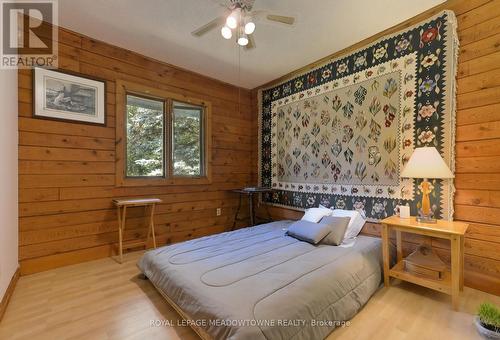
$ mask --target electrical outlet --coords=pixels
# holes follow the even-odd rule
[[[222,208],[217,208],[216,210],[216,214],[217,216],[221,216],[221,212],[222,214],[221,209]]]

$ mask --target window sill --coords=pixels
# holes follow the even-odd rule
[[[116,186],[119,187],[149,186],[162,186],[197,185],[204,185],[211,184],[211,178],[207,177],[195,177],[191,178],[187,177],[180,177],[176,178],[167,179],[163,178],[125,178],[121,180],[117,179]]]

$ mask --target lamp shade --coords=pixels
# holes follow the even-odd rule
[[[435,147],[422,147],[415,149],[408,162],[401,173],[401,177],[406,178],[418,178],[437,179],[454,178],[454,174],[450,170]]]

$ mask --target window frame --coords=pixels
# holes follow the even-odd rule
[[[133,179],[163,179],[168,177],[168,167],[170,163],[166,157],[168,152],[166,131],[168,131],[167,111],[168,104],[168,100],[162,98],[150,96],[129,92],[125,92],[125,110],[123,111],[124,117],[124,128],[125,126],[124,137],[125,142],[124,145],[124,159],[127,159],[128,154],[127,141],[127,131],[126,133],[128,119],[127,114],[128,96],[132,96],[138,98],[160,102],[162,103],[163,109],[163,176],[129,176],[127,173],[127,164],[125,161],[124,168],[124,176],[126,180]]]
[[[116,186],[120,187],[125,186],[147,186],[156,185],[158,186],[210,184],[212,182],[211,169],[212,164],[211,159],[212,150],[211,141],[212,137],[211,132],[211,111],[212,107],[210,102],[200,99],[165,90],[163,88],[153,87],[121,80],[117,80],[116,83],[116,164]],[[126,162],[127,152],[127,111],[127,95],[137,96],[141,98],[154,100],[163,101],[164,105],[164,177],[154,176],[150,177],[146,176],[137,177],[127,176],[127,166]],[[202,107],[201,132],[201,160],[202,170],[200,176],[186,176],[174,175],[173,168],[173,108],[174,102],[178,102]]]
[[[175,100],[171,100],[169,107],[171,111],[168,116],[170,123],[169,131],[171,131],[171,135],[168,152],[171,156],[171,161],[169,164],[169,172],[173,177],[182,178],[191,178],[204,177],[206,172],[206,168],[204,165],[200,170],[200,176],[180,175],[174,175],[174,120],[175,116],[174,111],[175,111],[174,107],[175,103],[183,104],[187,106],[195,106],[199,109],[201,106],[200,115],[200,136],[201,134],[200,143],[200,163],[202,166],[205,162],[205,152],[205,123],[204,125],[206,107],[184,101]]]

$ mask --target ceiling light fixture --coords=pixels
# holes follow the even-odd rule
[[[248,42],[244,47],[245,50],[250,50],[256,48],[255,38],[253,34],[256,28],[255,20],[259,20],[264,19],[268,21],[275,22],[286,25],[293,25],[295,21],[295,17],[267,13],[267,11],[254,11],[253,7],[255,0],[211,0],[221,3],[222,7],[225,7],[226,14],[219,16],[202,26],[191,32],[194,37],[201,37],[215,29],[219,29],[224,39],[229,39],[233,38],[237,44],[242,34],[247,34],[240,42],[244,44],[246,39]]]
[[[221,29],[221,35],[226,39],[231,39],[233,36],[233,30],[235,30],[236,40],[237,44],[241,46],[245,46],[249,45],[250,40],[248,36],[254,33],[256,26],[252,19],[252,15],[240,5],[233,9],[230,14],[226,19],[225,24]]]

